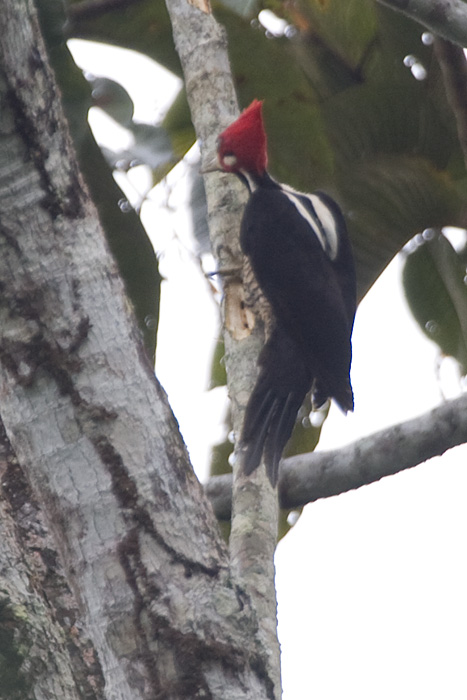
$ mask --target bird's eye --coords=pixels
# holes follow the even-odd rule
[[[228,153],[223,155],[222,161],[224,166],[231,167],[235,166],[237,163],[237,157],[232,153]]]

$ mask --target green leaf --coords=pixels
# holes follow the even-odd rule
[[[467,374],[467,294],[465,257],[457,253],[444,235],[433,233],[434,238],[424,239],[406,258],[403,271],[403,282],[405,294],[410,308],[421,329],[427,337],[438,345],[442,353],[453,357],[458,361],[463,375]]]
[[[235,13],[242,17],[250,18],[258,13],[260,4],[259,0],[220,0],[221,4]]]
[[[232,472],[232,468],[229,463],[229,458],[233,450],[233,444],[227,439],[213,446],[211,454],[210,475],[215,476]]]
[[[102,77],[93,77],[89,79],[92,89],[92,99],[95,106],[99,107],[118,123],[125,127],[129,127],[133,123],[134,107],[132,99],[126,90],[117,82],[108,78]]]
[[[351,172],[342,170],[340,178],[340,189],[345,204],[344,209],[352,239],[358,272],[357,278],[359,297],[363,296],[394,255],[411,237],[427,228],[456,225],[462,221],[461,200],[452,181],[442,171],[436,170],[428,159],[403,155],[397,157],[389,155],[381,156],[355,164]]]
[[[222,337],[220,337],[217,342],[214,351],[211,366],[210,381],[209,390],[220,386],[226,386],[227,380],[224,358],[225,354],[225,346]]]

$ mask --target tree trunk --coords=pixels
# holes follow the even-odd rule
[[[233,177],[211,172],[205,178],[212,248],[223,280],[224,302],[224,341],[226,352],[225,360],[229,395],[232,402],[232,415],[235,434],[240,435],[246,403],[256,379],[258,353],[264,341],[264,330],[259,315],[246,314],[244,267],[239,241],[239,227],[247,190]],[[278,517],[278,492],[271,487],[263,467],[247,478],[243,473],[240,457],[234,465],[232,524],[230,540],[232,571],[237,581],[248,591],[258,612],[262,644],[267,653],[268,673],[273,680],[277,699],[281,695],[280,654],[277,631],[274,555],[277,539]],[[201,143],[203,159],[212,157],[215,152],[217,135],[238,116],[237,101],[228,57],[226,33],[211,14],[209,3],[201,2],[190,3],[185,0],[166,0],[172,24],[174,40],[182,65],[192,120]]]
[[[116,700],[188,698],[259,698],[274,697],[264,652],[260,644],[257,617],[245,592],[232,580],[227,554],[210,507],[190,467],[187,454],[165,396],[146,357],[141,338],[76,163],[31,1],[4,0],[0,17],[0,97],[1,101],[0,182],[0,363],[1,414],[9,441],[51,528],[70,585],[99,658],[105,685],[104,696]],[[55,690],[55,697],[85,697],[81,688],[68,692]]]
[[[91,643],[83,634],[76,603],[65,578],[52,538],[38,504],[27,483],[0,422],[0,476],[2,487],[2,498],[0,502],[0,518],[2,535],[0,539],[0,697],[10,700],[23,700],[27,697],[35,697],[97,700],[104,698],[102,674]]]

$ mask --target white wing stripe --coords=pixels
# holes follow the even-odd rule
[[[322,227],[327,244],[327,250],[326,251],[333,260],[337,257],[339,242],[336,220],[333,213],[326,204],[322,201],[318,195],[309,194],[308,197],[311,202]]]
[[[301,193],[285,187],[280,187],[289,200],[296,208],[300,215],[306,220],[319,242],[325,253],[333,260],[337,257],[339,241],[335,217],[332,212],[320,198],[318,195]],[[307,205],[302,200],[304,199],[308,199]]]

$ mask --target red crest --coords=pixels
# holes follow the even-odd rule
[[[218,152],[221,165],[227,172],[234,172],[240,170],[260,175],[267,169],[267,140],[262,117],[262,101],[255,100],[241,114],[238,119],[220,134]]]

